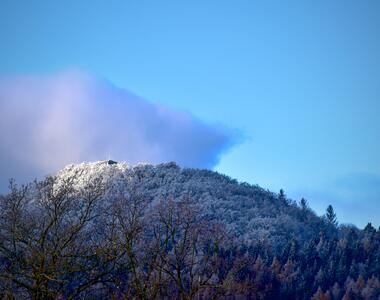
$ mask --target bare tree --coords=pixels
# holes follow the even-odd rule
[[[120,194],[107,212],[107,232],[109,243],[117,245],[118,253],[118,268],[125,277],[119,275],[114,281],[116,285],[117,296],[129,299],[158,299],[169,298],[190,299],[201,298],[207,294],[207,298],[211,299],[221,294],[221,282],[217,275],[220,259],[218,255],[218,249],[225,237],[225,233],[220,225],[201,216],[198,206],[188,199],[177,201],[172,200],[162,201],[156,205],[150,204],[142,198],[135,195],[127,196]]]
[[[193,299],[197,296],[201,296],[203,291],[214,289],[215,294],[219,294],[221,285],[217,275],[218,263],[218,249],[222,244],[225,234],[222,227],[214,221],[208,220],[202,216],[197,205],[187,198],[180,201],[176,201],[170,200],[165,202],[161,202],[155,211],[156,215],[156,221],[152,228],[154,236],[155,246],[159,254],[159,258],[157,268],[167,276],[174,285],[174,290],[180,299]]]
[[[116,246],[117,250],[117,268],[119,272],[114,279],[115,293],[118,297],[129,299],[154,299],[158,297],[159,290],[163,284],[162,280],[156,268],[156,263],[158,255],[157,249],[153,248],[149,236],[149,222],[145,215],[148,204],[143,198],[135,195],[129,195],[127,196],[122,193],[118,193],[114,196],[114,200],[105,214],[106,234],[108,242]]]
[[[220,224],[203,216],[197,204],[189,199],[162,201],[155,205],[141,197],[121,191],[107,191],[100,179],[95,179],[76,189],[76,179],[81,174],[75,174],[67,179],[48,177],[43,181],[19,187],[11,180],[9,195],[0,198],[0,296],[9,298],[54,299],[102,298],[149,299],[175,298],[184,299],[217,298],[225,292],[225,278],[219,278],[218,273],[221,261],[219,254],[219,247],[223,246],[226,233]]]
[[[3,262],[0,278],[8,284],[8,294],[16,296],[27,292],[32,299],[47,299],[63,297],[70,299],[101,282],[112,269],[115,258],[108,247],[104,247],[104,241],[101,237],[97,222],[100,212],[101,198],[104,193],[104,188],[99,180],[95,180],[86,187],[80,190],[74,190],[73,185],[76,176],[67,179],[58,181],[53,177],[47,177],[43,182],[36,182],[28,186],[17,187],[12,180],[10,187],[10,193],[0,199],[1,210],[0,235],[0,255]]]

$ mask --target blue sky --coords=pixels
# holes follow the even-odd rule
[[[368,220],[380,226],[380,2],[376,0],[264,1],[36,1],[1,0],[0,5],[0,77],[52,74],[75,68],[106,80],[118,87],[127,89],[155,104],[186,112],[205,123],[240,131],[241,137],[234,147],[223,153],[215,169],[240,180],[258,184],[275,191],[284,188],[287,194],[297,200],[303,195],[320,215],[329,203],[335,207],[340,221],[364,226]]]

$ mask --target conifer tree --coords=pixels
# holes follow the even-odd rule
[[[332,206],[333,205],[329,205],[326,210],[326,215],[325,215],[328,222],[333,225],[336,226],[338,225],[336,214]]]
[[[284,201],[286,201],[286,197],[285,193],[283,189],[280,189],[278,196],[279,200],[286,202]]]
[[[300,201],[300,205],[302,209],[302,210],[306,210],[308,207],[308,201],[304,198],[303,197]]]

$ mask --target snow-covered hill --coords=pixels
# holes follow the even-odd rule
[[[230,233],[246,242],[259,243],[269,243],[279,249],[287,240],[293,238],[301,242],[309,239],[327,226],[324,221],[308,209],[301,209],[293,200],[283,199],[276,194],[257,186],[244,183],[239,183],[235,180],[213,171],[184,168],[180,167],[174,163],[168,163],[156,165],[142,164],[132,166],[125,163],[115,163],[111,161],[99,161],[67,166],[57,173],[57,185],[61,181],[68,178],[74,178],[74,185],[76,189],[83,189],[94,180],[100,180],[105,184],[107,197],[111,202],[115,191],[130,194],[139,195],[152,204],[169,199],[177,200],[188,197],[200,205],[202,214],[211,219],[217,220],[225,224]]]

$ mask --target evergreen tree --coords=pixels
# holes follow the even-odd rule
[[[280,189],[279,194],[278,196],[279,200],[286,202],[287,198],[286,199],[286,195],[283,189]]]
[[[374,234],[376,233],[376,229],[373,227],[371,222],[369,222],[364,229],[364,233],[370,235]]]
[[[329,205],[326,210],[326,215],[325,215],[328,222],[333,225],[336,226],[338,225],[336,214],[333,209],[332,205]]]
[[[328,295],[324,294],[320,286],[317,291],[313,296],[311,299],[314,300],[327,300],[331,298]]]
[[[302,210],[306,210],[308,207],[308,201],[304,198],[303,197],[300,201],[300,205],[302,209]]]
[[[336,299],[340,299],[342,298],[341,293],[341,289],[338,283],[336,281],[335,283],[331,290],[332,297],[334,300]]]

